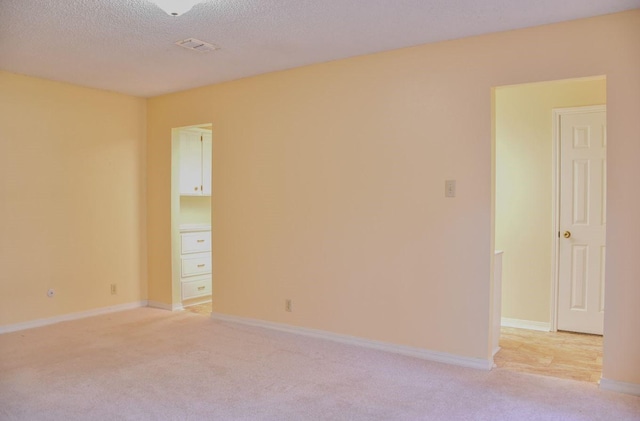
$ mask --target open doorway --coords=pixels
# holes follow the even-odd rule
[[[558,110],[570,107],[574,110],[589,106],[603,106],[606,102],[606,81],[604,76],[529,84],[495,87],[495,247],[505,252],[502,259],[501,351],[495,355],[496,366],[503,368],[595,382],[600,378],[602,358],[602,336],[557,332],[559,310],[567,299],[571,308],[585,307],[587,292],[574,276],[569,285],[562,286],[568,277],[559,278],[560,271],[579,260],[582,251],[581,269],[587,266],[586,248],[568,247],[559,242],[570,229],[561,227],[561,194],[560,148],[556,149],[554,134],[560,132],[557,122]],[[583,189],[591,185],[596,191],[591,196],[584,191],[569,201],[584,203],[599,193],[604,204],[604,177],[606,170],[603,162],[599,183],[568,182]],[[571,136],[596,135],[599,128],[587,128],[581,123],[572,128]],[[569,169],[569,175],[584,176],[579,167]],[[604,244],[597,251],[604,259]],[[574,270],[564,271],[571,276],[581,272]],[[591,164],[585,164],[582,159],[582,171]],[[573,214],[579,213],[572,204]],[[600,269],[598,277],[605,272]],[[563,237],[558,237],[561,228]],[[604,292],[604,283],[599,288]]]
[[[172,275],[173,309],[195,309],[201,312],[203,307],[210,308],[213,290],[212,281],[212,240],[211,219],[212,185],[212,124],[205,124],[194,126],[175,128],[172,132],[172,213]]]

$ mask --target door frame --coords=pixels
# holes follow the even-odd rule
[[[557,328],[559,283],[559,245],[560,219],[559,215],[560,209],[560,126],[560,120],[563,115],[588,113],[589,112],[606,112],[606,104],[600,105],[562,108],[553,108],[552,111],[552,216],[552,225],[553,229],[552,236],[553,240],[552,245],[552,263],[550,309],[550,331],[556,332]],[[606,279],[605,281],[605,292],[606,290]]]

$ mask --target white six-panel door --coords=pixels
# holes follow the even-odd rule
[[[606,204],[606,112],[604,106],[586,108],[584,112],[573,111],[560,114],[560,179],[559,222],[557,328],[561,330],[598,334],[603,334],[604,304],[604,289]]]

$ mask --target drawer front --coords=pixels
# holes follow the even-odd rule
[[[198,297],[207,295],[211,295],[211,279],[207,279],[205,280],[185,282],[182,283],[182,299],[184,300]]]
[[[186,257],[182,258],[181,267],[181,273],[182,277],[186,277],[211,273],[212,269],[211,258],[211,254],[202,254],[192,257]]]
[[[185,254],[203,252],[211,251],[211,231],[203,231],[201,232],[185,233],[181,234],[181,254]]]

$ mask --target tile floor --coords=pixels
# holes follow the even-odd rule
[[[209,316],[212,311],[212,304],[213,303],[209,302],[208,303],[198,304],[185,307],[185,310],[198,314]]]
[[[603,345],[602,336],[581,334],[566,332],[543,332],[521,329],[504,327],[501,331],[500,345],[501,349],[494,358],[497,368],[501,369],[597,383],[600,379],[602,367],[602,349]],[[194,313],[208,316],[212,310],[211,302],[202,304],[194,305],[184,308]]]
[[[501,349],[494,357],[494,361],[498,368],[509,370],[597,383],[601,377],[603,340],[603,336],[582,334],[567,332],[544,332],[522,329],[502,327],[500,343]]]

